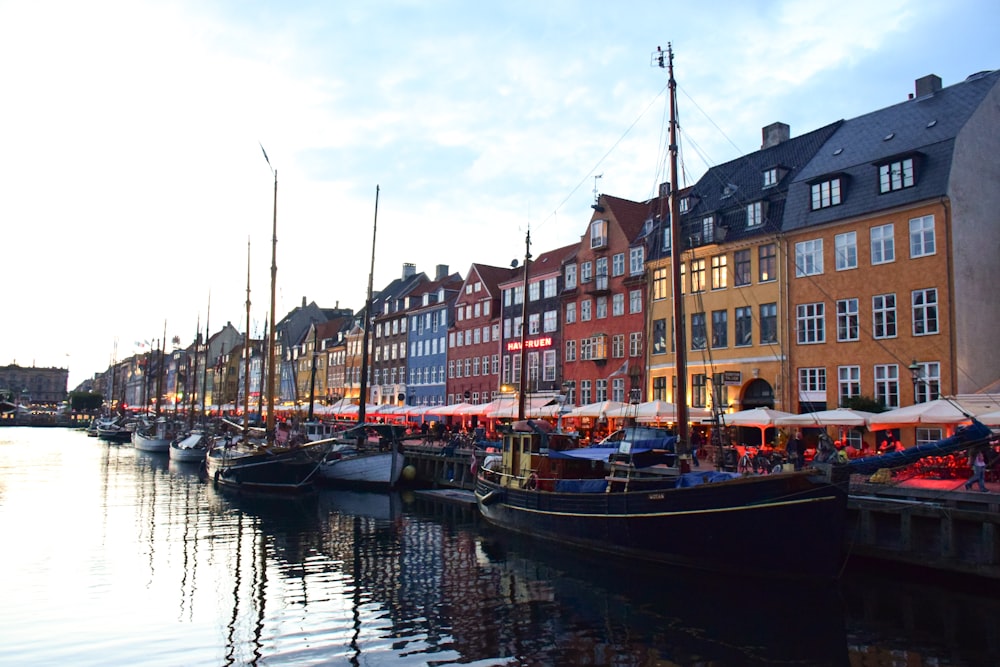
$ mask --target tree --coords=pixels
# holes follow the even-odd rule
[[[103,404],[104,398],[101,394],[90,392],[70,392],[69,396],[69,400],[71,408],[74,412],[91,412],[99,410]]]
[[[885,412],[887,408],[882,402],[870,397],[862,395],[858,395],[846,399],[841,407],[857,410],[875,413]]]

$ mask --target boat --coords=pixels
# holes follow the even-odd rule
[[[243,425],[232,429],[227,422],[225,431],[214,439],[205,456],[207,474],[210,480],[220,486],[255,492],[294,494],[313,490],[315,477],[321,463],[333,444],[332,440],[310,441],[300,434],[293,434],[287,423],[276,423],[274,401],[276,364],[270,363],[274,358],[276,282],[277,171],[274,171],[274,213],[272,233],[272,251],[269,330],[266,354],[268,373],[266,391],[268,409],[265,430],[249,427],[250,297],[250,254],[249,239],[247,246],[246,329],[243,420]]]
[[[110,444],[126,444],[131,442],[134,425],[117,418],[99,420],[96,425],[96,431],[98,439]]]
[[[324,459],[319,469],[320,481],[327,484],[345,486],[359,486],[375,488],[392,488],[397,484],[406,463],[401,442],[406,429],[398,425],[379,423],[363,423],[342,432],[335,439],[336,443]]]
[[[171,424],[164,416],[151,421],[147,419],[140,420],[132,434],[132,443],[134,448],[141,451],[154,452],[167,452],[172,441],[176,436]]]
[[[212,435],[206,430],[194,430],[175,439],[169,443],[169,459],[172,461],[204,463]]]
[[[502,455],[487,458],[476,470],[475,498],[483,519],[492,526],[579,549],[625,557],[635,560],[751,576],[814,580],[837,578],[843,564],[843,536],[847,507],[847,484],[827,471],[816,468],[763,475],[744,475],[712,469],[692,470],[691,465],[683,327],[675,327],[677,436],[673,451],[642,439],[621,439],[616,447],[581,447],[574,436],[556,431],[546,422],[520,418],[503,436]],[[669,59],[671,184],[677,184],[676,98],[671,47],[659,57]],[[671,248],[681,248],[677,187],[670,189]],[[673,260],[675,321],[683,321],[679,262]],[[530,253],[526,253],[525,278],[527,282]]]

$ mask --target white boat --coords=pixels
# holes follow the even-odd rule
[[[150,452],[167,452],[171,442],[175,436],[166,417],[160,417],[151,423],[145,422],[139,425],[132,434],[132,444],[135,449]]]
[[[183,437],[176,439],[169,444],[169,457],[171,461],[192,462],[204,463],[206,455],[210,441],[210,436],[206,431],[196,430]]]
[[[403,430],[401,426],[386,424],[361,424],[339,434],[334,446],[321,463],[318,481],[333,485],[358,486],[381,488],[392,488],[397,484],[405,464],[405,459],[401,445]]]

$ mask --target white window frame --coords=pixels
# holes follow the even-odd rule
[[[836,302],[837,312],[837,342],[848,342],[860,340],[859,300],[857,298],[840,299]]]
[[[855,231],[851,231],[835,235],[835,256],[836,270],[840,271],[858,268],[857,241],[857,236]]]
[[[935,220],[933,215],[926,215],[909,220],[910,252],[910,259],[929,256],[936,254]]]
[[[872,298],[873,327],[872,332],[874,339],[884,339],[898,337],[898,316],[896,295],[892,293],[875,295]]]
[[[796,323],[797,343],[801,345],[812,344],[820,344],[825,342],[825,305],[822,301],[813,303],[799,304],[796,308]]]
[[[870,228],[871,258],[871,264],[876,265],[894,262],[895,258],[894,253],[894,223],[886,224]]]
[[[936,288],[929,288],[911,291],[912,319],[912,334],[916,336],[933,335],[939,333],[939,317],[938,292]]]
[[[816,275],[821,275],[823,272],[823,239],[813,239],[795,243],[795,273],[796,277],[804,277]]]

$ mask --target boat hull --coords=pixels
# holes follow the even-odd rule
[[[135,431],[132,435],[132,443],[134,448],[138,450],[150,452],[168,452],[172,438],[160,438],[145,435]]]
[[[505,487],[479,476],[476,489],[478,508],[486,521],[498,527],[572,546],[646,561],[768,577],[807,578],[836,578],[842,565],[842,539],[846,510],[846,492],[842,487],[799,473],[744,478],[683,488],[623,492],[565,493]]]
[[[269,450],[265,448],[258,452],[248,453],[222,447],[211,448],[206,456],[206,468],[210,479],[218,485],[250,491],[260,491],[274,493],[296,493],[311,490],[321,461],[330,444],[319,442],[282,450]]]
[[[405,458],[402,452],[396,451],[364,452],[335,452],[330,454],[320,467],[319,480],[325,484],[391,488],[397,484],[405,463]]]
[[[169,449],[169,458],[174,461],[189,462],[197,462],[201,463],[205,462],[206,456],[208,450],[205,442],[208,436],[199,432],[195,432],[180,440],[170,444]]]

